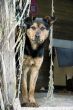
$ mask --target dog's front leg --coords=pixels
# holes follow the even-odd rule
[[[36,104],[35,97],[34,99],[34,94],[36,83],[38,76],[39,70],[43,61],[43,57],[41,58],[35,58],[34,62],[35,60],[35,66],[34,64],[31,68],[30,80],[29,89],[29,100],[31,104]]]
[[[27,84],[27,74],[29,70],[29,67],[25,67],[25,65],[23,69],[22,80],[22,103],[28,103],[28,97]]]
[[[34,95],[35,87],[38,75],[39,69],[38,71],[36,67],[32,67],[31,70],[30,78],[29,91],[29,99],[30,103],[36,103],[35,100]]]

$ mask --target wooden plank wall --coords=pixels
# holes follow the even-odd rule
[[[54,25],[54,38],[63,39],[73,40],[73,0],[54,0],[54,3],[55,15],[57,18],[57,20]],[[47,41],[45,49],[45,57],[43,65],[40,72],[40,76],[39,76],[37,84],[37,88],[40,88],[42,86],[47,87],[48,82],[49,68],[49,64],[48,49],[48,41]],[[43,17],[47,15],[51,15],[51,0],[38,0],[38,16],[42,16]]]

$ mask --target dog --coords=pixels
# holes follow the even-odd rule
[[[45,18],[36,17],[32,19],[31,17],[27,17],[24,22],[25,22],[27,28],[26,29],[25,41],[24,56],[23,65],[22,69],[23,67],[22,82],[22,88],[21,86],[22,92],[22,100],[23,104],[21,105],[27,104],[27,106],[38,106],[38,104],[36,102],[34,95],[36,84],[37,79],[38,77],[39,71],[42,65],[44,57],[44,47],[46,40],[47,39],[50,32],[50,26],[54,23],[55,19],[55,17],[51,17],[49,16]],[[28,72],[30,76],[29,83],[29,89],[26,88],[28,88],[27,85],[27,78]]]

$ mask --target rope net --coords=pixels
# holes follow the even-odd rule
[[[11,37],[12,32],[14,31],[17,26],[21,27],[20,30],[19,35],[13,47],[12,48],[11,50],[9,46],[8,49],[9,47],[9,51],[11,51],[15,49],[16,47],[16,53],[15,53],[16,55],[18,51],[19,53],[19,55],[17,60],[19,61],[19,65],[18,70],[19,68],[18,81],[17,94],[17,98],[19,98],[20,94],[20,88],[21,82],[22,68],[24,55],[25,41],[25,30],[23,34],[23,28],[25,28],[25,24],[23,22],[25,18],[25,17],[29,16],[30,12],[30,10],[31,0],[21,0],[17,0],[17,4],[15,3],[15,0],[13,0],[14,8],[14,9],[15,13],[17,11],[19,13],[16,13],[16,16],[17,22],[9,32],[7,38],[7,40],[8,42]],[[50,79],[49,83],[49,87],[47,95],[47,97],[51,97],[52,100],[53,96],[53,92],[54,88],[53,83],[53,72],[52,68],[53,64],[52,57],[52,45],[53,31],[53,26],[51,26],[50,30],[51,28],[50,39],[50,43],[49,47],[50,51],[51,59],[50,72],[49,81]],[[54,12],[53,0],[52,1],[52,17]],[[24,5],[23,6],[23,1],[24,1]],[[15,11],[15,8],[17,10]],[[3,103],[2,105],[3,108]],[[17,5],[17,7],[15,6]],[[0,102],[2,103],[4,102]]]
[[[20,1],[18,6],[20,7],[18,9],[17,11],[19,12],[16,15],[18,22],[21,22],[19,23],[19,30],[20,32],[19,33],[18,39],[16,40],[16,43],[14,47],[17,45],[17,47],[16,47],[16,55],[18,53],[19,55],[18,55],[18,59],[17,60],[19,61],[19,67],[17,67],[17,70],[18,70],[19,74],[17,74],[18,75],[17,78],[18,78],[18,84],[17,84],[17,96],[19,98],[20,95],[21,75],[22,75],[22,65],[23,65],[23,59],[24,59],[24,48],[25,48],[25,31],[26,29],[25,28],[27,27],[25,26],[24,22],[23,22],[25,18],[29,16],[29,13],[30,13],[30,4],[31,4],[31,0],[26,0],[24,4],[25,4],[23,8],[22,2],[24,1],[22,0],[22,2]],[[22,11],[22,14],[20,12]],[[18,11],[20,9],[20,11]],[[17,16],[20,15],[20,16]],[[20,13],[20,14],[19,14]]]
[[[47,98],[49,98],[53,99],[54,98],[53,93],[54,87],[53,74],[53,60],[52,56],[53,52],[52,50],[53,44],[52,40],[53,38],[53,23],[50,29],[50,42],[49,47],[50,53],[49,54],[51,58],[50,65],[50,69],[49,73],[50,73],[49,79],[49,83],[48,87],[50,87],[48,89]],[[52,5],[51,9],[52,8],[51,14],[53,17],[54,11],[54,5],[53,0],[52,1]]]
[[[16,54],[19,50],[19,58],[18,56],[19,64],[19,68],[18,83],[17,96],[19,99],[20,89],[21,80],[22,70],[23,60],[24,54],[25,40],[25,32],[24,34],[20,31],[19,35],[14,47],[13,46],[13,50],[16,46],[17,44]],[[24,18],[28,16],[29,16],[30,12],[30,8],[31,0],[26,0],[23,7],[22,2],[24,1],[20,1],[19,4],[19,9],[20,9],[18,13],[16,15],[17,21],[18,21],[16,25],[14,26],[14,30],[17,25],[22,26],[20,25],[25,26],[23,23],[23,16]],[[54,85],[53,78],[53,72],[52,68],[53,66],[52,51],[52,46],[53,32],[53,24],[50,29],[51,30],[50,35],[50,43],[49,47],[50,51],[49,55],[51,56],[51,58],[50,70],[49,83],[48,87],[50,87],[48,89],[47,98],[49,98],[53,99],[53,92],[54,88],[53,83]],[[52,10],[51,14],[53,17],[54,9],[53,0],[52,1]],[[9,39],[10,37],[10,35],[13,30],[12,29],[8,36]]]

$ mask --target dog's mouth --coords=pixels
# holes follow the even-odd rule
[[[38,44],[40,44],[44,42],[41,38],[40,40],[40,37],[36,37],[36,35],[34,39],[32,39],[33,43]]]
[[[37,39],[39,40],[35,39],[33,40],[32,40],[34,44],[40,44],[44,42],[43,40]]]

